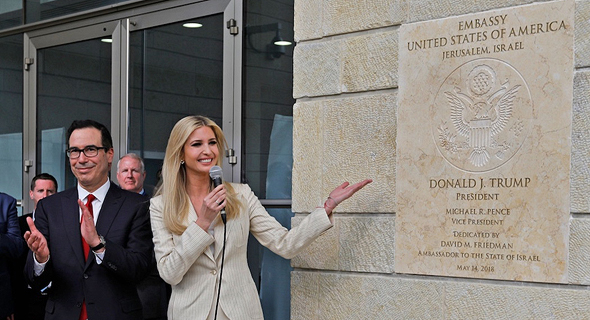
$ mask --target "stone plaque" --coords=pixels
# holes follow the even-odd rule
[[[405,25],[400,28],[399,67],[399,101],[397,143],[397,194],[398,206],[395,241],[395,272],[406,273],[528,281],[566,283],[567,277],[568,243],[569,235],[571,126],[573,79],[573,23],[574,1],[556,1],[529,5]]]

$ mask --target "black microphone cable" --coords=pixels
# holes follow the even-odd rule
[[[222,249],[222,257],[220,269],[219,285],[218,288],[217,298],[215,310],[215,314],[214,319],[216,320],[218,311],[220,296],[220,292],[222,280],[224,261],[225,250],[226,236],[226,232],[227,226],[226,221],[227,220],[223,219],[224,225],[224,239]],[[222,218],[225,218],[225,215],[223,215]]]
[[[224,231],[222,251],[222,257],[220,269],[219,283],[217,295],[214,319],[215,320],[217,319],[218,310],[220,298],[220,292],[221,288],[223,271],[225,250],[226,238],[226,229],[227,229],[225,208],[223,208],[220,213],[224,226]],[[212,180],[214,187],[216,187],[222,183],[222,169],[218,166],[214,166],[210,169],[209,173]]]

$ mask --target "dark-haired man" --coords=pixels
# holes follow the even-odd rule
[[[109,180],[108,173],[111,167],[114,153],[110,133],[104,125],[91,120],[73,121],[67,132],[67,154],[72,172],[77,177],[77,186],[39,201],[35,214],[35,221],[27,219],[30,230],[24,234],[27,244],[33,253],[28,257],[25,269],[27,279],[33,288],[42,288],[51,281],[52,285],[45,311],[45,320],[70,319],[142,319],[142,310],[135,284],[145,277],[150,262],[153,246],[148,210],[144,196],[121,189]]]

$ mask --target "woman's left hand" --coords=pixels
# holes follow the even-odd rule
[[[329,216],[335,207],[343,201],[351,197],[355,193],[361,189],[368,184],[372,182],[372,179],[366,179],[362,181],[351,185],[347,182],[345,182],[341,185],[334,189],[330,194],[324,205],[324,207]]]

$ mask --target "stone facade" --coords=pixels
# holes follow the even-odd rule
[[[559,284],[401,274],[395,271],[396,171],[396,149],[398,74],[398,38],[400,25],[504,8],[518,7],[537,2],[510,0],[472,1],[333,1],[295,0],[295,36],[297,43],[294,54],[294,131],[293,210],[297,213],[293,225],[315,207],[323,203],[329,191],[345,180],[353,183],[369,176],[374,182],[337,208],[335,227],[325,233],[309,248],[293,260],[291,319],[590,319],[590,244],[590,128],[590,42],[587,34],[590,28],[590,1],[575,1],[574,53],[570,190],[555,190],[570,193],[569,253],[566,284]]]

